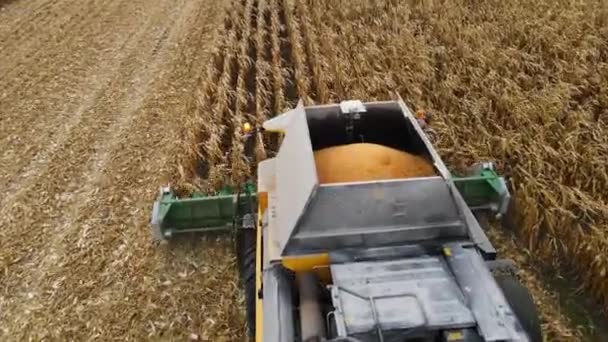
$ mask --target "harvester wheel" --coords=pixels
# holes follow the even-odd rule
[[[518,318],[523,328],[529,336],[531,342],[543,342],[539,315],[535,304],[532,297],[527,288],[522,285],[514,276],[496,276],[496,280],[503,292],[508,302],[515,314]]]
[[[255,336],[255,331],[256,287],[255,278],[256,274],[255,269],[256,247],[256,231],[253,229],[244,229],[240,228],[237,232],[236,246],[237,250],[237,258],[241,281],[245,292],[246,318],[247,318],[248,332],[251,337]]]

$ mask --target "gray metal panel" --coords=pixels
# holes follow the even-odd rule
[[[352,262],[373,261],[395,259],[400,259],[420,256],[421,255],[440,254],[443,246],[435,246],[431,247],[420,244],[409,244],[405,245],[381,247],[363,248],[345,248],[329,251],[330,263],[335,264]]]
[[[465,248],[458,244],[449,244],[445,246],[451,249],[451,256],[446,258],[455,277],[467,300],[467,304],[475,317],[480,335],[487,341],[525,341],[529,340],[518,320],[480,255],[475,248]]]
[[[290,342],[295,340],[293,311],[292,304],[292,294],[289,280],[286,273],[283,268],[278,265],[274,265],[263,271],[263,335],[262,340],[265,342]]]
[[[482,228],[479,224],[468,206],[451,180],[451,174],[438,153],[424,131],[418,123],[412,112],[399,95],[397,97],[397,103],[403,112],[405,116],[411,123],[417,133],[421,138],[434,162],[436,168],[449,186],[451,194],[454,200],[460,216],[465,222],[470,237],[486,255],[493,257],[496,255],[496,251],[485,234]]]
[[[484,252],[486,256],[493,258],[496,256],[496,251],[487,237],[479,223],[459,192],[453,182],[449,181],[449,186],[456,202],[456,204],[462,213],[468,229],[468,233],[471,240]]]
[[[310,140],[304,107],[300,101],[297,107],[285,117],[289,118],[284,139],[275,160],[276,166],[276,201],[273,205],[276,205],[276,225],[278,233],[272,237],[279,243],[279,250],[283,250],[300,216],[303,212],[311,194],[318,182],[317,178],[315,162]]]
[[[428,138],[421,127],[419,126],[418,122],[413,115],[410,109],[399,96],[397,102],[403,112],[405,116],[410,122],[418,134],[421,138],[430,154],[433,159],[436,168],[440,173],[443,178],[447,179],[450,177],[450,173],[437,152]]]
[[[430,256],[421,257],[379,262],[363,262],[332,265],[331,270],[334,284],[331,289],[333,303],[336,308],[336,321],[339,335],[344,336],[365,334],[378,335],[378,327],[384,332],[392,330],[400,330],[416,328],[437,329],[452,327],[466,327],[476,325],[472,314],[465,304],[463,296],[451,275],[442,257]]]
[[[286,135],[275,161],[276,165],[275,191],[270,191],[269,209],[270,213],[269,222],[271,233],[270,250],[271,258],[276,259],[281,255],[308,253],[325,249],[345,247],[373,247],[391,244],[440,238],[469,236],[488,255],[494,255],[495,251],[479,225],[451,182],[448,170],[405,103],[400,98],[396,101],[364,103],[366,107],[400,108],[403,114],[420,137],[440,174],[443,182],[440,191],[434,194],[432,189],[425,193],[426,198],[422,201],[415,199],[420,191],[412,191],[412,195],[405,198],[403,193],[394,190],[394,199],[375,200],[374,194],[366,194],[362,191],[336,190],[336,186],[359,187],[361,183],[344,184],[319,187],[306,117],[305,109],[300,101],[296,108],[265,123],[268,129],[284,131]],[[339,105],[307,106],[308,111],[339,110]],[[448,215],[452,219],[437,220],[434,214],[446,214],[440,208],[449,208]],[[410,206],[405,214],[400,212],[404,204]],[[379,185],[381,191],[391,186]],[[418,220],[422,216],[431,220]],[[368,189],[375,186],[360,186]],[[444,191],[447,186],[451,191]]]
[[[446,237],[467,237],[466,227],[460,217],[446,183],[441,177],[427,177],[398,180],[333,184],[320,186],[293,234],[283,254],[294,254],[314,250],[333,249],[343,247],[375,247],[384,245]]]
[[[398,103],[405,115],[412,124],[418,134],[424,143],[434,161],[435,166],[449,186],[451,194],[461,216],[464,220],[470,237],[488,256],[495,256],[496,251],[492,245],[459,192],[456,188],[451,179],[451,174],[445,165],[439,154],[434,147],[420,126],[409,108],[402,99],[398,96]]]

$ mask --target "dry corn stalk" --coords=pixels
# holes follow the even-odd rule
[[[388,99],[390,90],[398,92],[412,105],[436,111],[437,145],[450,165],[458,169],[480,159],[492,159],[510,176],[516,198],[517,230],[523,244],[547,264],[575,271],[591,294],[608,308],[607,250],[608,246],[608,117],[606,109],[608,105],[608,13],[600,2],[573,2],[562,0],[541,0],[536,2],[491,0],[471,6],[465,1],[391,1],[267,0],[258,2],[255,36],[251,37],[250,17],[240,1],[235,6],[233,27],[227,29],[221,77],[211,70],[206,78],[208,84],[200,97],[209,111],[195,120],[196,125],[208,125],[203,135],[188,138],[205,142],[204,148],[191,148],[186,159],[202,156],[219,165],[214,174],[220,174],[226,124],[233,131],[238,124],[253,114],[258,124],[270,115],[282,112],[299,96],[320,102],[337,101],[349,98]],[[255,43],[255,89],[246,88],[249,51],[243,51],[243,35]],[[230,149],[239,150],[238,144],[232,135]],[[255,106],[255,114],[245,110],[252,102]]]

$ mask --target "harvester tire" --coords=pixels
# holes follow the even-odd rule
[[[532,297],[527,288],[522,285],[514,276],[496,276],[497,283],[503,291],[504,295],[515,314],[518,318],[523,328],[527,333],[531,342],[543,342],[539,315],[535,304]]]
[[[251,337],[255,336],[255,328],[256,324],[255,320],[256,312],[256,280],[255,264],[256,252],[256,231],[253,229],[239,229],[237,232],[236,251],[239,270],[241,282],[245,293],[246,316],[249,336]]]

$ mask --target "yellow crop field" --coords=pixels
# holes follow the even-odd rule
[[[572,318],[556,290],[546,283],[543,271],[557,273],[573,282],[598,311],[608,309],[608,5],[602,0],[477,1],[398,0],[182,0],[174,1],[112,0],[108,1],[18,0],[0,2],[0,311],[0,341],[43,340],[158,340],[245,341],[246,329],[232,240],[220,237],[189,238],[158,246],[149,236],[150,209],[159,186],[170,182],[182,192],[217,189],[221,184],[236,184],[252,176],[256,167],[243,158],[242,124],[258,124],[294,106],[300,98],[306,104],[324,104],[350,99],[385,100],[398,94],[413,108],[433,112],[434,140],[444,160],[457,170],[480,160],[495,160],[500,172],[508,177],[514,199],[508,230],[497,229],[489,234],[501,253],[515,260],[540,309],[546,341],[578,341],[593,336],[593,329]],[[276,141],[268,139],[258,158],[276,153]]]

